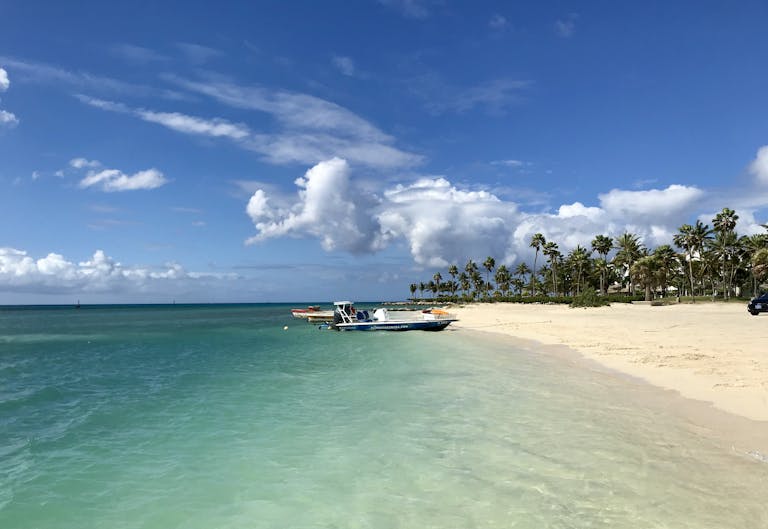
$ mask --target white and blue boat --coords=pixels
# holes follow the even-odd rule
[[[387,308],[378,308],[371,314],[366,310],[356,310],[351,301],[338,301],[333,303],[335,305],[333,322],[325,326],[330,329],[342,331],[407,331],[411,330],[440,331],[444,329],[453,322],[458,320],[446,312],[438,309],[431,309],[423,311],[411,311],[407,314],[403,313],[397,318],[392,318]]]

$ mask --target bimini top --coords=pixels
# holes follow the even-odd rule
[[[335,301],[334,304],[336,306],[351,305],[354,304],[350,301]]]

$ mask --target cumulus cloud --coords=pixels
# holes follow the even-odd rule
[[[202,279],[232,280],[238,277],[233,274],[209,274],[190,272],[177,263],[168,263],[160,267],[126,266],[109,256],[102,250],[95,251],[91,258],[80,262],[69,260],[59,253],[52,253],[37,259],[30,255],[26,251],[8,247],[0,247],[0,291],[10,292],[73,293],[77,294],[99,292],[151,292],[169,282],[180,284],[195,283]]]
[[[334,158],[319,163],[306,172],[304,176],[296,179],[299,201],[287,209],[272,206],[266,193],[259,188],[250,198],[246,211],[257,230],[257,234],[246,242],[250,244],[266,239],[287,235],[300,236],[307,235],[319,238],[324,249],[328,251],[339,249],[354,253],[372,252],[381,248],[381,238],[378,234],[375,219],[369,214],[375,200],[358,190],[351,181],[349,166],[345,160]]]
[[[662,190],[657,189],[637,191],[630,191],[615,189],[599,196],[602,208],[617,216],[635,221],[639,221],[650,216],[654,218],[662,218],[670,216],[675,216],[692,208],[703,195],[703,191],[695,187],[679,185],[672,185]]]
[[[0,127],[5,126],[12,127],[18,124],[19,122],[18,118],[11,112],[0,109]],[[10,81],[6,70],[0,67],[0,92],[7,91],[10,86]]]
[[[0,126],[5,125],[11,127],[17,125],[19,122],[18,118],[12,113],[0,109]]]
[[[755,158],[748,168],[750,172],[755,178],[758,183],[763,184],[768,184],[768,145],[762,147],[758,150]]]
[[[75,158],[69,161],[69,165],[76,169],[89,168],[93,168],[98,167],[102,164],[96,160],[88,160],[84,158],[80,157],[81,158]]]
[[[10,83],[8,75],[6,70],[1,67],[0,68],[0,92],[3,92],[9,89]]]
[[[529,246],[531,236],[538,232],[557,242],[564,253],[577,245],[588,246],[596,234],[616,236],[626,231],[637,233],[647,245],[668,244],[679,226],[690,219],[706,193],[695,187],[675,185],[662,189],[631,191],[615,189],[599,196],[598,205],[586,205],[580,202],[562,205],[554,212],[522,212],[516,203],[504,200],[486,190],[460,188],[443,177],[426,177],[388,187],[375,192],[365,192],[355,185],[354,171],[343,160],[336,158],[316,165],[296,181],[299,191],[292,203],[279,196],[274,200],[262,188],[254,191],[246,210],[258,233],[246,242],[251,244],[277,237],[316,237],[327,251],[340,250],[355,253],[374,252],[394,244],[406,244],[415,262],[427,266],[440,266],[493,255],[499,262],[512,263],[521,258],[529,258],[532,251]]]

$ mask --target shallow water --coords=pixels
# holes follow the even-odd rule
[[[439,333],[338,333],[322,331],[290,317],[287,306],[244,306],[157,307],[0,311],[0,528],[14,528],[348,528],[508,527],[527,528],[767,528],[768,464],[679,416],[662,397],[648,399],[654,389],[548,354],[454,329]]]

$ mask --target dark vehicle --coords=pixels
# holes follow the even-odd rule
[[[749,303],[747,309],[749,313],[755,316],[762,312],[768,312],[768,293],[764,293],[758,297],[752,299]]]

